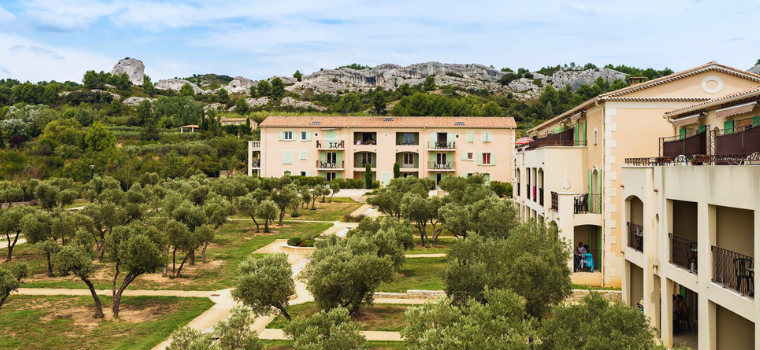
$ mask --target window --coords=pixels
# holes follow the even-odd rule
[[[372,153],[362,153],[362,164],[371,163],[372,163]]]
[[[335,172],[327,172],[326,174],[326,178],[328,182],[333,180],[337,178],[337,173]]]
[[[471,160],[470,161],[474,159],[474,152],[467,152],[467,160]]]
[[[307,140],[307,134],[309,134],[305,131],[302,131],[301,134],[301,140]]]
[[[302,176],[308,176],[306,171],[301,171],[300,174]]]
[[[492,132],[482,132],[482,142],[486,143],[487,142],[492,142]]]
[[[598,131],[596,128],[594,131],[594,145],[597,145],[598,143]]]
[[[291,176],[291,171],[287,170],[285,172],[284,170],[283,176]]]
[[[482,165],[491,165],[491,153],[482,153]]]
[[[335,152],[328,152],[327,154],[326,152],[326,157],[327,161],[325,162],[332,164],[337,163],[337,153]]]
[[[413,167],[414,161],[414,154],[412,153],[404,153],[403,156],[403,165],[412,165]]]
[[[291,131],[286,131],[285,130],[283,139],[287,141],[292,141],[293,139],[293,132]]]
[[[410,133],[404,133],[403,136],[403,145],[413,145],[414,143],[414,134]]]

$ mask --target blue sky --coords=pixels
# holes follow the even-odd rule
[[[127,56],[141,59],[146,65],[146,73],[155,80],[204,73],[215,73],[259,79],[277,75],[290,75],[297,69],[305,73],[355,62],[372,66],[383,63],[407,64],[430,61],[454,63],[478,63],[502,67],[538,69],[542,66],[573,62],[603,65],[607,63],[682,70],[713,60],[742,69],[750,68],[760,56],[760,25],[755,16],[760,10],[758,1],[696,0],[584,1],[407,1],[397,0],[377,1],[314,0],[268,1],[186,0],[182,1],[0,0],[0,77],[24,80],[80,80],[87,69],[109,71],[118,60]]]

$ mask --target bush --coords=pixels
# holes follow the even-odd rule
[[[361,214],[357,216],[353,216],[349,214],[347,214],[343,216],[343,222],[357,222],[355,223],[361,222],[361,220],[365,217],[364,214]]]
[[[287,240],[287,245],[297,247],[295,246],[300,246],[300,244],[304,241],[299,237],[292,237]]]
[[[492,189],[497,196],[502,197],[511,197],[512,195],[512,187],[511,183],[506,183],[494,181],[493,180],[490,184],[491,189]]]

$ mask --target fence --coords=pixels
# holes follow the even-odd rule
[[[712,246],[713,272],[712,281],[747,296],[754,297],[754,277],[753,266],[754,258],[734,252],[714,246]]]

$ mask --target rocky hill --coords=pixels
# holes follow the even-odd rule
[[[747,70],[748,71],[755,74],[760,74],[760,64],[758,64],[752,67]]]

